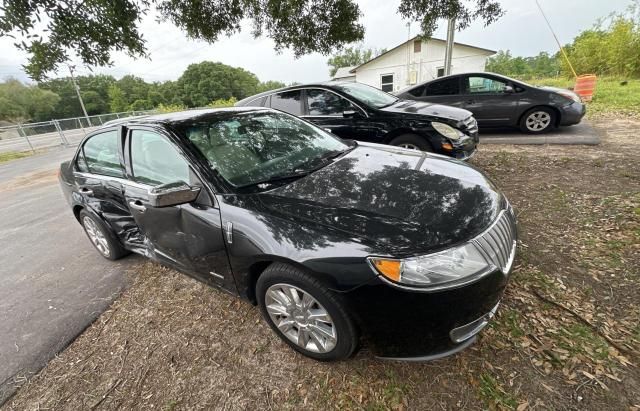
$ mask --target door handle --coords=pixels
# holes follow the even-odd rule
[[[464,103],[469,104],[474,104],[475,102],[475,100],[468,100]]]
[[[94,191],[86,187],[81,187],[79,191],[80,191],[80,193],[88,195],[92,195]]]
[[[129,201],[129,205],[131,208],[141,212],[143,212],[146,210],[146,206],[142,204],[143,203],[139,200],[134,200],[136,201]]]

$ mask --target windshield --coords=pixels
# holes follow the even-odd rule
[[[341,83],[332,86],[335,88],[374,108],[381,108],[392,104],[399,99],[394,96],[373,87],[360,83],[352,82],[354,83]]]
[[[196,119],[182,123],[176,127],[179,133],[191,141],[208,161],[210,166],[234,186],[245,186],[282,178],[297,173],[309,172],[318,167],[318,159],[326,159],[351,147],[332,135],[293,116],[282,113],[263,111],[258,112],[232,113],[222,117],[218,116],[207,119]]]

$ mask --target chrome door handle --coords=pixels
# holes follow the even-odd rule
[[[89,189],[85,187],[81,187],[83,188],[80,188],[80,193],[84,194],[91,195],[93,194],[93,190]]]
[[[129,201],[129,205],[131,208],[141,212],[143,212],[146,210],[146,206],[145,206],[138,200],[134,201]]]

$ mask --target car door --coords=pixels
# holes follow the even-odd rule
[[[464,108],[472,112],[480,126],[505,126],[513,123],[513,119],[517,109],[519,97],[505,80],[500,79],[487,75],[465,75],[462,82],[464,97]]]
[[[342,138],[366,141],[371,141],[375,140],[375,135],[371,135],[373,131],[363,110],[350,101],[334,92],[328,90],[316,88],[304,89],[304,114],[302,117]]]
[[[235,292],[235,288],[224,241],[219,209],[214,202],[214,198],[197,175],[178,146],[172,142],[168,133],[155,128],[133,127],[127,135],[125,157],[130,181],[125,185],[124,193],[127,204],[147,244],[151,256],[162,262],[166,263],[191,274],[206,282],[222,286]],[[150,203],[149,190],[159,185],[184,181],[192,187],[201,187],[197,200],[191,203],[162,207],[152,207]]]
[[[124,170],[124,161],[122,153],[122,128],[115,128],[91,136],[84,141],[77,154],[74,167],[74,178],[75,182],[74,195],[80,197],[80,202],[108,223],[112,229],[123,243],[136,243],[136,226],[125,200],[123,190],[123,182],[126,181]]]

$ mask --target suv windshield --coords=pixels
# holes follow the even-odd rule
[[[374,108],[380,108],[391,105],[398,100],[398,98],[373,87],[360,83],[342,83],[333,85],[333,87]]]
[[[207,119],[194,119],[175,125],[177,131],[192,142],[208,161],[210,166],[234,186],[245,186],[296,177],[312,171],[328,163],[329,159],[349,149],[351,147],[330,134],[295,117],[283,113],[264,111],[241,113],[217,114]]]

